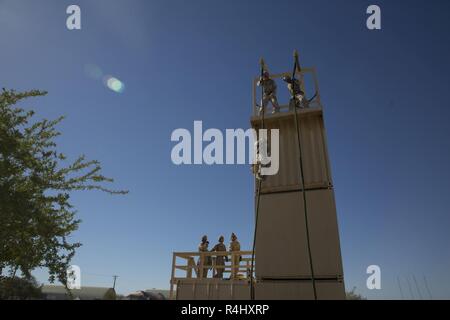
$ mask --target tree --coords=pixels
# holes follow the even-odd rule
[[[0,277],[0,300],[13,299],[18,299],[22,300],[31,299],[43,299],[42,288],[38,284],[34,277],[28,279],[15,277],[16,278],[8,277]]]
[[[346,299],[349,300],[365,300],[367,299],[360,294],[356,293],[356,287],[353,287],[352,291],[346,292]]]
[[[102,175],[100,162],[94,160],[88,161],[83,155],[67,165],[65,155],[57,151],[54,139],[61,134],[54,128],[64,117],[52,121],[46,120],[33,121],[34,113],[15,106],[18,102],[26,98],[43,96],[48,93],[38,90],[20,93],[3,89],[0,96],[0,270],[0,276],[5,272],[13,279],[19,271],[27,279],[31,279],[31,271],[39,267],[48,268],[50,283],[57,279],[66,286],[67,282],[66,271],[80,243],[71,243],[68,238],[78,227],[81,221],[75,218],[75,211],[70,202],[70,192],[76,190],[99,190],[112,194],[124,194],[128,191],[113,191],[102,185],[114,181]]]

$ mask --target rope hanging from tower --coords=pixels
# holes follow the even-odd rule
[[[294,115],[297,137],[299,156],[300,182],[303,189],[302,196],[304,211],[305,224],[307,244],[311,277],[314,295],[314,299],[317,300],[317,293],[315,279],[313,264],[311,248],[310,241],[310,236],[308,218],[307,204],[306,193],[306,188],[304,180],[303,161],[302,155],[301,134],[301,129],[299,124],[296,104],[295,103],[294,111]],[[294,66],[292,74],[292,78],[293,84],[295,81],[295,76],[297,71],[301,74],[301,68],[299,63],[299,59],[297,50],[294,50]],[[292,96],[295,102],[295,92]]]
[[[297,138],[299,155],[300,183],[303,188],[302,195],[305,223],[307,246],[311,279],[313,288],[314,298],[317,301],[317,291],[316,287],[312,256],[310,237],[308,215],[308,211],[304,178],[301,136],[301,129],[298,118],[297,107],[297,102],[294,105],[294,115]],[[255,300],[254,266],[256,242],[259,216],[259,208],[261,192],[261,188],[263,179],[257,179],[258,181],[255,198],[255,221],[253,241],[251,261],[250,282],[250,290],[251,300]],[[291,78],[294,86],[296,79],[296,73],[302,73],[297,50],[294,50],[294,65]],[[261,129],[265,129],[265,108],[262,108],[261,117]],[[261,78],[263,77],[263,73],[267,70],[264,60],[260,58]],[[296,102],[295,91],[294,89],[291,97],[295,103]],[[317,95],[317,91],[310,100],[307,100],[309,104]],[[261,95],[264,95],[263,87],[261,87]],[[258,135],[258,144],[260,139]]]
[[[254,233],[252,251],[251,260],[250,283],[250,292],[251,300],[255,300],[255,296],[254,275],[253,277],[254,271],[255,250],[256,244],[256,239],[258,223],[259,214],[260,192],[262,184],[262,179],[258,179],[258,184],[256,197],[255,210],[255,220]],[[261,80],[266,69],[266,65],[262,57],[260,60],[260,74]],[[264,129],[265,125],[265,108],[262,108],[261,117],[261,129]],[[263,90],[263,86],[261,86],[261,97],[264,93]],[[260,171],[260,164],[257,163]],[[260,138],[258,135],[258,140]],[[259,146],[259,140],[258,143]]]

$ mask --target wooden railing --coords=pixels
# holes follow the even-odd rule
[[[179,280],[188,279],[221,279],[219,274],[223,273],[223,279],[242,280],[249,279],[251,271],[251,251],[239,251],[229,252],[223,251],[225,252],[173,252],[172,268],[170,286],[170,297],[173,298],[173,291]],[[223,264],[217,264],[217,257],[223,257]],[[180,270],[185,273],[181,275],[177,275],[177,270]],[[179,259],[184,262],[179,263]]]

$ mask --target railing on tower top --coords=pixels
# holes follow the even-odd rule
[[[178,281],[185,279],[222,279],[217,276],[222,272],[224,280],[246,280],[250,278],[251,266],[251,259],[252,251],[237,251],[231,252],[225,251],[223,252],[173,252],[172,271],[170,285],[170,297],[173,298],[174,285],[177,285]],[[219,263],[217,257],[224,257],[219,260],[223,260],[223,264]],[[180,270],[185,273],[181,275],[177,274],[177,270]],[[179,264],[177,259],[181,259],[183,262]]]
[[[314,94],[316,95],[310,103],[309,108],[322,108],[320,93],[319,89],[318,80],[315,67],[309,68],[302,68],[301,72],[296,71],[296,78],[300,80],[302,89],[306,94],[306,99],[311,99]],[[259,77],[255,77],[252,82],[252,101],[253,115],[254,117],[259,116],[258,105],[260,105],[262,97],[259,96],[257,82],[259,81]],[[285,76],[292,76],[292,72],[283,72],[285,73],[270,74],[270,78],[275,80],[277,79],[281,79]],[[286,104],[282,101],[279,100],[280,110],[284,111],[289,109],[289,102]],[[277,92],[279,96],[281,91],[282,90],[287,90],[286,86],[281,86],[279,82],[277,82]],[[312,86],[314,92],[306,92],[309,90],[305,90],[305,82]],[[313,82],[309,84],[305,77],[306,75],[309,75],[313,78],[308,80]],[[270,116],[270,112],[266,111],[266,115]]]

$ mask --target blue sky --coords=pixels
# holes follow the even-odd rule
[[[171,132],[177,128],[192,128],[194,120],[202,120],[205,128],[248,128],[251,109],[251,78],[258,74],[258,58],[263,55],[272,72],[290,71],[292,50],[299,49],[303,65],[317,67],[325,117],[336,198],[346,285],[371,298],[400,298],[397,277],[401,280],[405,296],[410,298],[407,277],[418,297],[412,275],[418,280],[421,292],[425,297],[424,274],[434,298],[450,298],[449,208],[450,116],[448,97],[450,66],[449,1],[375,1],[382,9],[382,31],[369,31],[365,24],[367,7],[372,1],[168,1],[0,1],[0,86],[19,90],[40,89],[49,91],[48,96],[28,101],[24,106],[36,108],[39,117],[53,118],[64,114],[67,118],[59,127],[63,134],[58,140],[60,149],[73,159],[80,154],[102,161],[105,175],[115,177],[115,187],[131,190],[128,196],[111,196],[97,192],[73,194],[73,201],[83,222],[73,238],[84,243],[73,262],[82,268],[83,285],[111,285],[113,273],[119,275],[117,287],[122,294],[139,289],[169,287],[172,251],[195,251],[201,235],[206,234],[212,239],[235,232],[246,250],[251,247],[253,216],[253,181],[248,166],[174,166],[171,161]],[[117,93],[107,89],[101,81],[88,76],[85,71],[86,64],[99,66],[103,73],[115,76],[125,84],[125,92]],[[67,5],[77,3],[82,9],[82,31],[68,31],[65,26]],[[382,272],[382,290],[365,290],[366,268],[372,264],[380,265]],[[46,281],[45,271],[36,271],[38,280]]]

